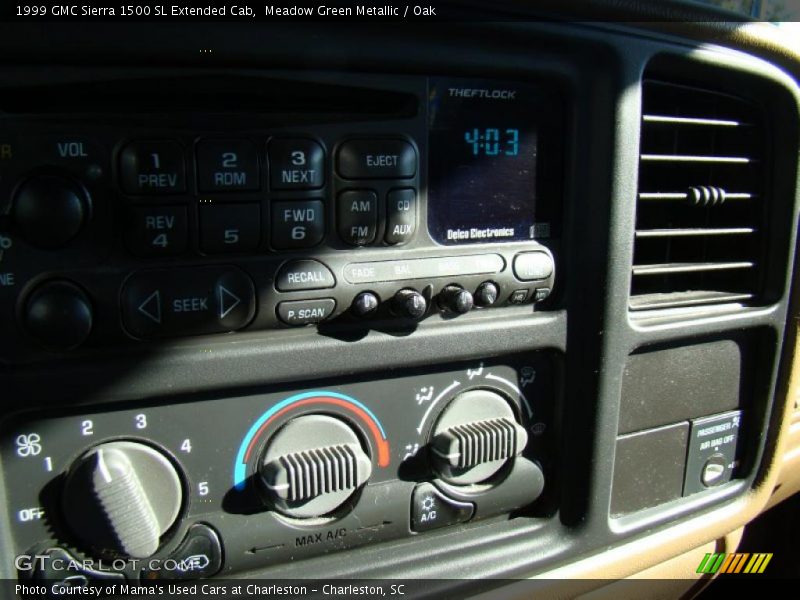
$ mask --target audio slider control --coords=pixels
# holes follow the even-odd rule
[[[486,274],[495,274],[501,272],[505,267],[505,261],[500,254],[482,254],[462,256],[381,261],[358,263],[350,263],[344,267],[344,277],[349,283],[358,284],[397,281],[415,279],[425,279],[439,277],[451,277]]]

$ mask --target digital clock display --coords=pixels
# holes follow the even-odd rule
[[[484,129],[474,128],[471,130],[467,130],[464,135],[465,142],[471,146],[473,156],[519,156],[519,128],[508,128],[504,130],[496,128],[486,128]]]
[[[434,79],[429,87],[429,162],[430,166],[428,216],[429,231],[435,240],[443,244],[487,243],[536,239],[550,236],[550,223],[537,213],[537,173],[539,137],[539,94],[533,86],[484,81],[453,79]]]

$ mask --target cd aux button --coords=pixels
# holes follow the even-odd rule
[[[416,230],[416,193],[414,189],[401,189],[389,192],[387,199],[387,227],[385,239],[388,244],[395,245],[405,244],[413,238]]]
[[[322,289],[334,287],[336,282],[333,274],[329,268],[316,260],[306,259],[287,262],[279,270],[275,280],[275,284],[278,291],[287,292]]]
[[[345,179],[407,179],[415,176],[417,168],[417,156],[414,147],[406,141],[389,139],[361,139],[344,142],[338,151],[337,166],[339,174]]]

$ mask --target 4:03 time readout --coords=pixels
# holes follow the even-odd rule
[[[513,128],[472,128],[464,132],[464,141],[471,146],[471,152],[473,156],[497,156],[501,155],[510,156],[517,156],[519,153],[519,129]]]

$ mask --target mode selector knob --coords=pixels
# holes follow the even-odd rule
[[[372,467],[370,458],[364,450],[356,433],[349,425],[332,416],[313,414],[295,418],[278,431],[268,443],[259,466],[259,471],[262,485],[273,508],[288,516],[298,518],[324,517],[342,507],[369,479]]]
[[[69,179],[58,175],[44,174],[31,177],[22,183],[16,190],[13,200],[12,216],[15,229],[23,239],[35,246],[45,249],[56,249],[64,246],[77,235],[87,220],[91,209],[90,197],[81,186]]]
[[[439,417],[434,428],[431,445],[434,468],[442,479],[449,483],[460,485],[483,483],[495,476],[504,466],[521,454],[529,439],[524,428],[517,422],[515,414],[508,401],[499,394],[489,390],[473,390],[461,394],[452,400]]]
[[[159,451],[145,444],[132,441],[115,441],[98,445],[79,458],[70,470],[65,483],[63,506],[65,517],[75,535],[92,550],[100,555],[118,555],[141,559],[152,556],[159,548],[162,535],[176,522],[181,509],[183,498],[181,478],[169,458]]]

